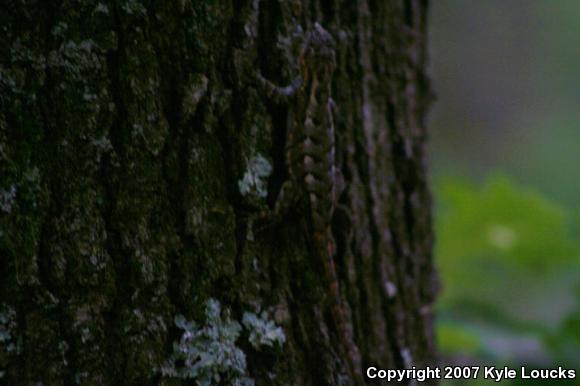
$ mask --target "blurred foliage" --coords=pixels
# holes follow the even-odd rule
[[[513,278],[538,280],[572,262],[577,255],[577,248],[570,234],[564,210],[533,192],[513,185],[503,176],[496,175],[489,178],[481,191],[465,182],[449,180],[438,185],[437,190],[442,209],[437,214],[437,251],[447,289],[442,298],[443,302],[449,301],[448,295],[456,299],[486,296],[479,291],[492,291],[491,295],[496,296],[511,288],[514,283],[505,279]],[[482,275],[489,281],[493,280],[495,285],[472,289],[478,293],[465,292],[469,284],[482,279]]]
[[[494,0],[471,2],[468,8],[461,0],[439,0],[431,6],[430,42],[432,74],[437,100],[433,107],[430,125],[432,136],[431,140],[432,170],[436,176],[456,175],[482,179],[491,171],[499,169],[508,171],[511,176],[560,203],[565,203],[573,208],[580,206],[580,180],[576,168],[580,146],[578,135],[580,117],[578,113],[580,81],[578,74],[580,52],[577,48],[577,41],[580,34],[580,2],[573,0]]]
[[[471,330],[467,326],[447,321],[447,322],[438,324],[437,337],[443,349],[448,352],[467,353],[473,355],[477,355],[482,349],[480,338],[476,332]]]
[[[444,287],[439,306],[438,336],[441,350],[449,362],[500,365],[577,366],[580,361],[580,182],[577,169],[580,142],[578,138],[580,79],[577,75],[580,52],[578,48],[580,2],[572,0],[494,0],[466,3],[458,0],[440,0],[433,4],[430,28],[432,77],[438,97],[430,123],[432,168],[436,183],[436,253]],[[510,178],[489,174],[495,170],[505,170]],[[449,176],[463,176],[471,181],[453,179]],[[525,183],[525,188],[512,182]]]
[[[575,309],[565,317],[557,330],[546,335],[545,342],[557,363],[567,363],[576,364],[580,363],[580,285],[577,292],[577,303]]]
[[[436,186],[437,207],[436,226],[437,241],[436,254],[444,288],[439,305],[440,322],[438,328],[438,339],[442,351],[448,355],[465,355],[495,364],[510,363],[532,365],[580,363],[580,290],[575,296],[572,288],[580,284],[580,243],[574,238],[568,211],[531,190],[515,185],[505,176],[493,175],[480,187],[454,179],[441,180]]]

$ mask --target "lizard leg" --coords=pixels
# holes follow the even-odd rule
[[[287,214],[290,208],[293,207],[296,202],[298,195],[298,191],[295,184],[290,180],[286,180],[283,184],[279,194],[276,200],[275,206],[273,211],[274,215],[277,219],[281,219],[285,214]]]
[[[283,87],[278,86],[273,83],[258,73],[256,75],[256,79],[258,87],[270,98],[272,98],[278,102],[287,103],[291,97],[295,95],[301,86],[303,82],[301,77],[297,77],[290,85]]]
[[[295,205],[298,197],[298,191],[295,184],[290,180],[286,180],[283,184],[281,189],[278,195],[273,209],[266,209],[258,213],[257,218],[261,220],[268,220],[272,222],[280,222],[287,213],[288,213],[289,209]]]

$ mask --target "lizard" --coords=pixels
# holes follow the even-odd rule
[[[329,288],[329,296],[332,303],[331,314],[343,348],[347,355],[349,371],[355,380],[362,378],[360,353],[352,338],[340,292],[338,278],[334,260],[336,248],[331,228],[332,217],[340,194],[345,185],[342,174],[336,164],[335,153],[335,137],[334,114],[336,108],[331,96],[332,77],[336,63],[333,37],[319,23],[315,23],[302,45],[298,59],[299,74],[289,86],[279,87],[257,72],[256,76],[258,87],[270,98],[288,104],[288,124],[286,129],[285,160],[289,178],[283,183],[275,203],[273,211],[269,211],[263,216],[279,219],[302,198],[307,204],[311,242],[314,252],[321,261]]]

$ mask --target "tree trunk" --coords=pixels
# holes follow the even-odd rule
[[[435,364],[431,306],[437,290],[432,258],[431,202],[427,184],[424,118],[430,95],[426,74],[426,0],[376,1],[214,1],[210,0],[138,1],[8,1],[0,4],[0,383],[15,385],[126,385],[193,384],[210,379],[210,384],[243,384],[253,377],[256,385],[348,385],[356,382],[346,370],[348,361],[330,313],[322,263],[312,252],[306,218],[296,210],[279,223],[255,221],[257,212],[274,201],[288,172],[283,155],[288,107],[265,97],[255,85],[253,71],[278,84],[288,84],[297,74],[299,40],[318,21],[334,37],[337,63],[331,86],[336,107],[337,156],[347,183],[332,225],[338,249],[336,263],[342,299],[364,366],[401,369]],[[191,351],[209,349],[210,341],[247,361],[227,366],[220,362],[196,371],[172,345]],[[207,337],[211,324],[235,335],[229,343],[222,337]]]

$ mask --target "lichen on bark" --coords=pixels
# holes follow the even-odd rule
[[[350,214],[337,214],[335,224],[341,289],[364,363],[397,368],[434,362],[430,306],[435,296],[429,192],[426,177],[424,118],[430,95],[425,70],[426,1],[243,1],[237,2],[185,0],[159,2],[86,0],[53,2],[11,0],[0,4],[0,193],[0,369],[7,384],[85,385],[122,384],[173,384],[154,370],[168,358],[180,333],[172,321],[178,313],[192,320],[203,320],[205,301],[215,297],[240,321],[246,311],[268,310],[287,338],[281,356],[257,351],[247,342],[239,346],[247,354],[248,370],[257,385],[335,385],[352,383],[344,371],[345,361],[327,305],[320,263],[312,258],[306,224],[299,213],[260,229],[248,229],[259,205],[270,205],[287,173],[282,153],[287,107],[262,98],[248,74],[257,69],[281,85],[296,76],[295,40],[316,21],[322,24],[337,41],[337,67],[333,81],[333,97],[337,105],[338,156],[349,187],[340,200]],[[239,187],[250,162],[259,153],[272,165],[263,198],[243,196]],[[17,349],[7,351],[9,340]]]

